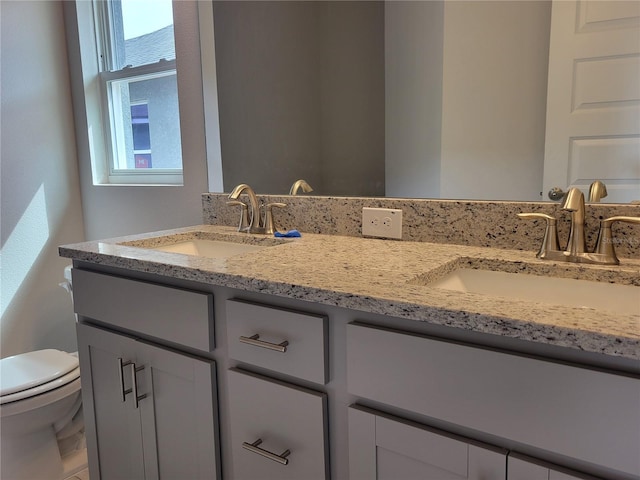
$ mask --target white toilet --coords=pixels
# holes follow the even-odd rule
[[[59,443],[64,444],[65,439],[80,435],[83,428],[78,360],[76,356],[56,350],[50,349],[25,353],[0,360],[0,430],[1,436],[0,443],[1,453],[0,476],[3,480],[20,479],[42,480],[61,479],[65,473]]]
[[[77,355],[52,349],[24,353],[0,360],[0,476],[2,480],[24,479],[35,480],[53,480],[62,479],[86,468],[86,448],[84,442],[84,425],[82,411],[79,362]],[[65,275],[70,281],[70,272],[65,271]]]

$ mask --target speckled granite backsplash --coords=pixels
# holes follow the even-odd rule
[[[403,240],[538,251],[545,228],[543,220],[521,220],[516,214],[523,212],[540,212],[558,217],[558,229],[561,246],[566,244],[570,222],[570,214],[561,210],[559,204],[540,202],[506,202],[376,198],[258,195],[267,203],[280,202],[287,204],[286,208],[274,209],[274,217],[277,228],[282,231],[295,228],[302,232],[336,235],[361,236],[362,207],[398,208],[403,210]],[[592,249],[595,244],[600,219],[621,215],[640,217],[640,205],[617,205],[595,204],[586,206],[585,219],[585,230],[588,248]],[[239,207],[226,205],[228,194],[203,194],[203,224],[234,226],[239,222]],[[617,222],[613,227],[617,255],[621,258],[640,259],[640,226]]]

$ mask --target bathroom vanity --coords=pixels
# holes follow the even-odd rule
[[[504,479],[638,478],[640,474],[640,311],[618,312],[436,288],[432,282],[462,267],[613,283],[640,290],[640,261],[630,259],[615,267],[589,266],[539,261],[532,252],[418,242],[401,242],[304,233],[301,239],[277,241],[235,232],[233,228],[205,225],[130,237],[63,246],[60,255],[73,259],[74,305],[79,318],[78,335],[91,477],[97,478],[349,479],[481,478]],[[163,251],[160,246],[201,239],[262,246],[256,250],[225,257],[208,257]]]

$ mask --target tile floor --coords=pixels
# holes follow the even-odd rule
[[[62,458],[63,464],[63,471],[65,474],[64,480],[89,480],[89,474],[87,464],[87,454],[84,441],[84,436],[82,436],[82,440],[80,443],[78,448],[68,453]]]
[[[90,480],[89,473],[88,469],[84,469],[83,471],[77,472],[71,476],[66,478],[65,480]]]

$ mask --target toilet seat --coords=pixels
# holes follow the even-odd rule
[[[59,387],[71,382],[80,376],[77,357],[58,350],[48,349],[21,354],[0,360],[0,404],[11,402],[41,394]]]

